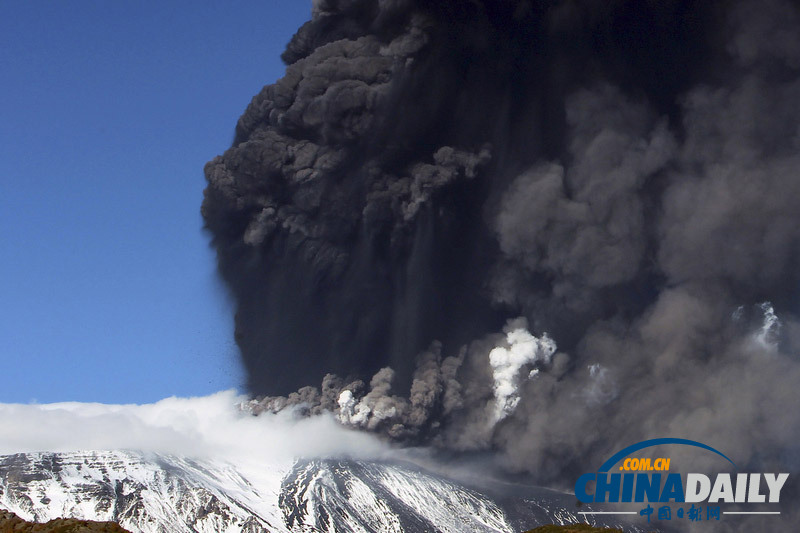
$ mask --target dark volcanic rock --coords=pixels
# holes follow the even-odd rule
[[[115,523],[111,522],[95,522],[68,518],[64,519],[55,519],[43,524],[27,522],[23,520],[13,513],[5,510],[0,510],[0,533],[34,533],[92,533],[96,532],[113,533],[130,533]]]

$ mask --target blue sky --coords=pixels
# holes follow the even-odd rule
[[[243,378],[232,334],[232,307],[215,275],[213,257],[199,212],[204,185],[203,164],[230,145],[236,120],[255,93],[284,73],[279,56],[294,31],[310,16],[310,0],[208,1],[20,1],[4,2],[0,24],[0,248],[0,402],[94,401],[120,403],[153,401],[172,395],[201,395],[241,385]]]

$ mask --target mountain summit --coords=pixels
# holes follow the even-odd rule
[[[30,453],[0,456],[0,505],[25,519],[41,522],[60,517],[117,522],[134,533],[183,533],[406,532],[520,532],[544,524],[581,522],[572,495],[530,486],[506,487],[499,482],[478,490],[407,463],[383,463],[349,460],[304,460],[268,465],[236,465],[221,461],[197,460],[175,456],[119,451],[96,452]]]

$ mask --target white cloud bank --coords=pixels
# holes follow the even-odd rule
[[[84,403],[62,403],[35,405],[15,404],[0,404],[0,454],[41,451],[60,452],[87,450],[131,450],[202,458],[280,461],[296,458],[333,457],[368,459],[385,458],[391,449],[371,435],[346,429],[337,423],[332,416],[318,416],[302,419],[293,417],[291,413],[265,414],[256,417],[240,411],[238,404],[246,399],[231,391],[226,391],[204,397],[188,398],[168,398],[152,404],[138,405],[115,405]]]

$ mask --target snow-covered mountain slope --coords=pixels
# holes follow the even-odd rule
[[[564,523],[580,521],[574,510],[574,497],[545,489],[527,488],[523,493],[501,495],[496,491],[478,491],[408,464],[391,464],[344,460],[314,460],[268,465],[249,465],[193,460],[172,456],[116,451],[108,452],[34,453],[0,456],[0,506],[28,520],[44,521],[61,516],[103,521],[115,521],[133,532],[151,533],[316,532],[516,532],[547,523]]]
[[[115,521],[131,531],[175,533],[192,532],[285,532],[277,505],[281,479],[286,470],[265,467],[255,484],[231,465],[223,463],[218,464],[160,455],[143,455],[127,452],[107,452],[43,453],[19,454],[0,457],[0,507],[10,510],[25,519],[40,522],[59,517],[69,517],[105,521]]]
[[[310,524],[325,531],[342,531],[365,532],[441,531],[449,533],[511,531],[502,509],[489,499],[476,492],[410,468],[403,468],[393,465],[344,461],[310,461],[296,464],[284,481],[280,504],[289,527]]]

